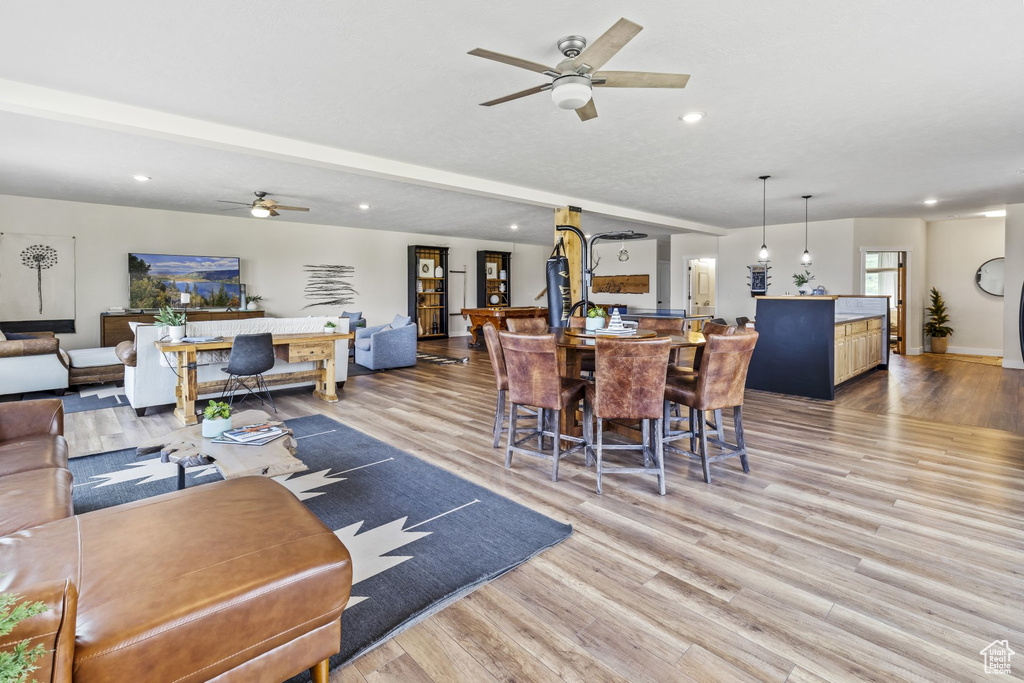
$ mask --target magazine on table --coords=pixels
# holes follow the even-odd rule
[[[222,436],[235,442],[242,443],[262,439],[268,436],[278,436],[283,433],[283,429],[269,423],[262,423],[249,425],[225,431]]]
[[[238,445],[261,446],[269,443],[285,435],[285,432],[280,431],[276,433],[266,435],[260,438],[243,441],[239,441],[221,436],[211,439],[212,443],[224,444],[238,446]]]

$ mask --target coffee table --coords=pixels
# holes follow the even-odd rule
[[[177,489],[185,488],[185,470],[189,467],[213,464],[225,479],[260,475],[270,477],[308,470],[307,466],[295,457],[296,443],[292,431],[280,421],[260,410],[249,410],[234,414],[232,422],[235,427],[266,422],[281,427],[285,430],[285,435],[263,446],[220,444],[202,436],[202,425],[198,424],[176,430],[165,435],[148,440],[137,447],[137,456],[144,456],[159,451],[162,462],[173,462],[178,465]]]

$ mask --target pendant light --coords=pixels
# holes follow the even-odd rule
[[[759,176],[763,183],[763,207],[762,216],[763,220],[762,231],[762,244],[760,248],[758,260],[759,263],[766,264],[770,262],[769,253],[766,243],[766,180],[771,177],[768,175]]]
[[[805,203],[805,249],[801,258],[801,264],[804,266],[810,266],[812,263],[811,256],[808,249],[808,201],[813,195],[804,195]]]

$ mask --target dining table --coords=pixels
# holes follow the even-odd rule
[[[583,354],[588,351],[595,351],[596,339],[603,336],[600,331],[594,332],[587,332],[581,329],[550,327],[548,332],[554,334],[558,353],[560,375],[569,378],[580,378]],[[701,332],[694,330],[683,331],[675,334],[650,330],[638,330],[636,335],[615,336],[611,337],[626,340],[670,338],[670,349],[693,348],[705,345],[705,337]],[[562,433],[578,436],[582,433],[582,427],[576,410],[565,409],[560,417]]]

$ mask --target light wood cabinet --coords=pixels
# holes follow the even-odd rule
[[[835,324],[834,382],[838,385],[877,366],[882,362],[883,341],[881,318]]]

